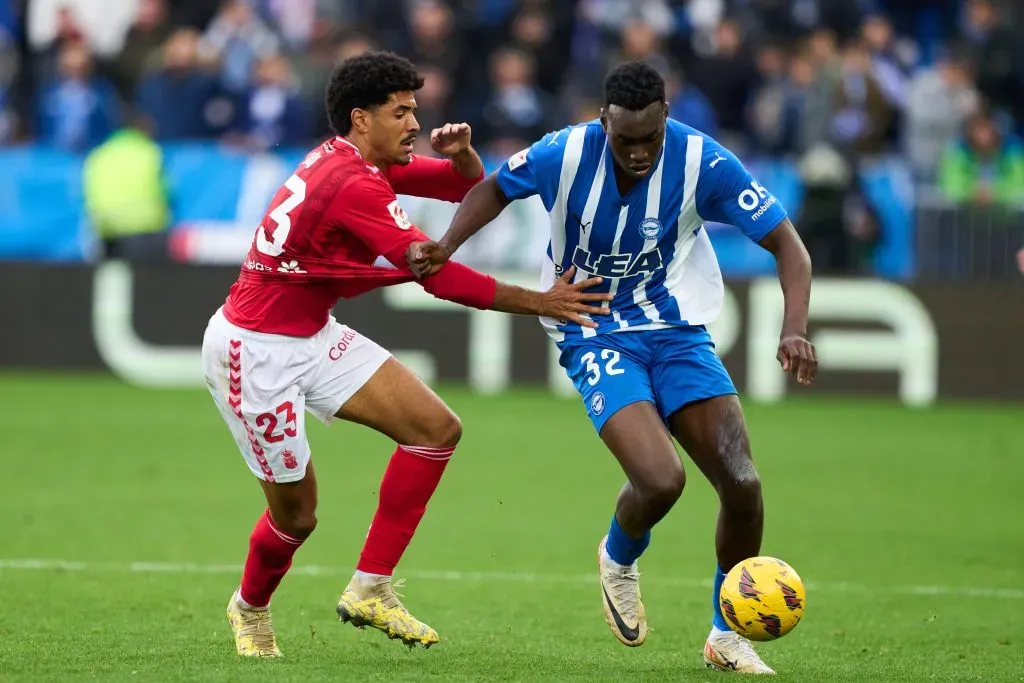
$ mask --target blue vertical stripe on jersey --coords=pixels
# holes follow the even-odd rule
[[[664,245],[674,239],[676,224],[671,220],[676,214],[681,197],[678,159],[683,157],[683,139],[667,130],[665,143],[656,192],[649,193],[645,205],[645,215],[657,217],[662,224],[662,231],[656,246],[642,239],[637,225],[638,250],[647,246],[660,250],[664,265],[668,263],[668,255]],[[620,284],[620,289],[628,291],[628,297],[623,299],[618,310],[625,327],[631,327],[650,324],[656,320],[672,320],[661,307],[653,304],[664,275],[664,267],[647,276],[635,276]],[[653,206],[656,198],[658,207]]]
[[[550,247],[551,255],[551,262],[545,269],[546,283],[549,287],[560,274],[554,267],[555,262],[563,262],[566,251],[571,254],[574,247],[567,243],[567,234],[565,228],[570,212],[566,209],[579,180],[578,175],[581,169],[586,177],[594,165],[585,158],[587,149],[586,140],[588,126],[579,126],[570,130],[562,158],[558,186],[554,203],[550,216],[552,238]],[[568,323],[555,326],[562,338],[567,330],[578,329],[578,325]]]
[[[656,249],[657,241],[646,239],[640,231],[640,226],[647,217],[659,218],[663,193],[665,162],[668,157],[667,149],[660,155],[657,165],[641,187],[635,188],[644,190],[642,197],[638,196],[631,204],[629,228],[621,244],[623,253],[638,254]],[[639,288],[647,278],[641,275],[618,279],[618,289],[625,294],[613,315],[615,329],[626,329],[641,317],[647,323],[658,318],[657,311],[642,296],[638,297]],[[646,305],[641,307],[638,300]]]
[[[679,311],[683,308],[680,304],[681,299],[691,294],[681,289],[682,273],[686,260],[684,250],[688,251],[696,240],[696,229],[690,227],[699,221],[696,205],[696,193],[700,175],[703,155],[704,139],[699,135],[687,135],[683,184],[683,196],[677,221],[677,235],[671,254],[666,257],[666,266],[663,276],[666,293],[675,306],[675,318],[681,317]]]
[[[561,266],[559,273],[569,268],[576,256],[589,270],[578,267],[577,282],[600,270],[597,260],[604,256],[606,268],[624,263],[614,257],[629,255],[629,265],[635,264],[640,255],[658,250],[662,265],[652,272],[617,278],[608,276],[595,291],[608,291],[614,294],[608,314],[597,317],[598,330],[583,328],[573,322],[559,325],[558,330],[567,335],[580,335],[589,339],[597,334],[651,324],[680,322],[680,302],[691,294],[680,290],[685,259],[695,239],[693,222],[699,223],[695,205],[695,194],[703,152],[704,138],[690,129],[672,122],[667,126],[665,144],[653,171],[624,196],[620,196],[615,178],[614,164],[603,129],[597,121],[572,129],[563,161],[561,183],[571,178],[571,188],[560,187],[558,193],[566,197],[561,209],[552,210],[552,260]],[[656,240],[647,238],[641,228],[645,218],[657,218],[661,228]],[[573,143],[583,144],[573,157]]]

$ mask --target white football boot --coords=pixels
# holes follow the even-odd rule
[[[600,541],[598,552],[599,575],[602,591],[602,605],[606,621],[613,634],[623,644],[630,647],[642,646],[646,638],[648,629],[645,610],[639,587],[639,574],[636,562],[629,566],[620,565],[610,559],[605,549],[607,536]]]
[[[749,641],[733,631],[724,631],[713,627],[705,645],[703,657],[706,666],[714,670],[753,674],[775,675],[775,671],[766,665],[755,651]]]

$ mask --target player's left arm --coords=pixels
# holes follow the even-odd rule
[[[418,278],[438,271],[463,243],[496,218],[513,201],[539,195],[547,210],[551,211],[558,189],[557,177],[560,172],[565,149],[566,129],[550,133],[529,147],[513,155],[494,172],[468,192],[458,209],[447,232],[438,242],[414,244],[408,255],[408,265]]]
[[[807,326],[812,270],[810,257],[781,202],[756,180],[733,154],[713,141],[707,140],[695,197],[698,214],[705,219],[734,225],[743,231],[748,237],[773,254],[784,297],[784,316],[777,357],[785,372],[793,374],[801,384],[811,385],[817,370],[817,359],[814,347],[807,337]]]
[[[810,257],[792,222],[786,217],[757,243],[773,254],[776,260],[778,276],[784,297],[784,315],[777,357],[785,371],[793,374],[801,384],[810,385],[816,373],[818,363],[814,346],[807,338],[807,324],[812,275],[812,266]]]
[[[591,278],[575,283],[569,272],[545,293],[504,284],[490,276],[455,262],[449,262],[428,276],[418,279],[419,284],[431,295],[468,307],[567,320],[589,327],[597,327],[587,316],[597,315],[603,312],[601,305],[611,299],[611,294],[585,291],[601,283],[601,278]],[[401,264],[411,244],[427,242],[426,236],[410,222],[392,190],[383,183],[364,175],[348,181],[329,209],[329,221],[356,237],[374,252],[381,255],[400,270],[406,270]]]
[[[387,176],[396,194],[402,194],[436,199],[452,202],[461,202],[468,191],[484,178],[484,164],[471,144],[471,128],[466,122],[446,125],[431,132],[431,145],[434,151],[447,158],[442,158],[414,155],[411,162],[405,166],[393,165],[387,170]]]

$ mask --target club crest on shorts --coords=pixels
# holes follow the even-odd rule
[[[291,450],[285,449],[282,453],[282,459],[284,466],[288,469],[296,469],[298,466],[297,458]]]
[[[596,415],[600,415],[605,408],[605,397],[602,392],[596,392],[591,399],[591,411]]]
[[[655,240],[659,239],[664,229],[662,223],[656,217],[647,217],[639,224],[639,231],[644,238],[650,240]]]

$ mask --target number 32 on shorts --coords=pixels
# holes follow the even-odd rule
[[[607,375],[619,375],[625,373],[624,369],[617,367],[617,365],[620,360],[620,352],[610,349],[602,349],[600,352],[600,360],[604,362],[604,373]],[[600,365],[597,361],[598,355],[592,351],[584,354],[580,357],[585,364],[586,370],[588,374],[586,378],[588,383],[592,386],[596,385],[601,377],[601,372]]]

